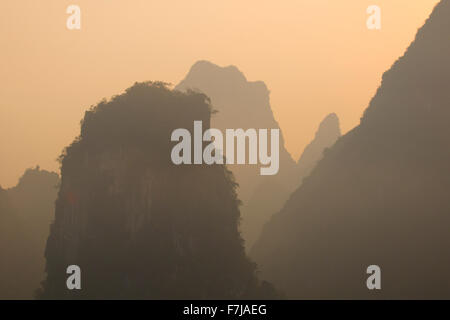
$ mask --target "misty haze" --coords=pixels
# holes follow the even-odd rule
[[[273,316],[268,300],[450,299],[450,1],[380,0],[375,4],[358,1],[304,0],[279,3],[271,1],[126,2],[78,0],[73,3],[4,0],[0,6],[2,50],[0,126],[0,300],[162,300],[191,301],[182,307],[167,307],[185,316]],[[229,304],[225,307],[191,302],[204,301],[262,301],[258,304]]]

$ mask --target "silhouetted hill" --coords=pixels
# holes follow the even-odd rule
[[[448,229],[450,222],[450,94],[450,37],[450,1],[444,0],[439,3],[404,55],[384,74],[381,85],[357,127],[338,140],[336,144],[325,153],[324,157],[298,190],[294,193],[281,212],[273,217],[265,227],[262,236],[255,246],[252,255],[262,270],[262,275],[293,298],[450,298],[450,235]],[[373,264],[381,266],[381,291],[369,291],[366,286],[366,268]]]
[[[246,237],[247,249],[250,249],[258,238],[264,225],[270,218],[274,214],[281,210],[291,194],[292,190],[278,183],[272,179],[267,179],[258,186],[249,201],[245,208],[246,216],[242,223],[242,229]],[[317,163],[322,157],[324,150],[332,146],[340,136],[339,120],[336,114],[332,113],[321,122],[313,140],[305,148],[297,164],[294,175],[297,180],[299,186],[303,178],[308,176]]]
[[[0,189],[0,250],[1,254],[0,273],[0,299],[31,299],[36,289],[40,286],[40,282],[44,279],[44,251],[50,225],[53,215],[59,177],[56,173],[46,171],[37,168],[26,170],[16,186],[6,190]]]
[[[223,131],[228,128],[241,128],[245,130],[251,128],[260,129],[281,129],[274,118],[270,104],[269,91],[263,81],[248,82],[243,73],[234,66],[220,67],[207,61],[198,61],[191,68],[185,78],[174,89],[184,91],[188,89],[202,92],[208,96],[211,100],[212,107],[217,111],[211,119],[211,127],[217,128]],[[259,165],[229,165],[239,185],[238,191],[239,197],[244,203],[252,196],[256,187],[266,178],[260,176]],[[295,162],[285,148],[283,134],[280,130],[280,169],[275,178],[281,184],[293,189],[298,184],[298,180],[292,174],[295,170]]]
[[[332,113],[325,117],[322,122],[321,122],[313,140],[306,146],[298,162],[298,170],[302,179],[308,176],[321,158],[323,157],[324,150],[333,146],[337,140],[341,135],[339,120],[336,114]]]
[[[270,216],[279,210],[293,191],[300,185],[302,179],[314,165],[316,160],[323,150],[322,146],[329,147],[329,141],[335,141],[336,137],[335,129],[324,130],[317,143],[310,147],[311,151],[306,150],[306,158],[297,165],[285,148],[282,132],[274,117],[270,104],[269,91],[262,81],[250,82],[235,66],[221,67],[207,61],[199,61],[193,65],[185,78],[175,89],[183,91],[189,89],[202,92],[211,98],[211,104],[216,111],[211,120],[211,126],[223,130],[230,128],[280,129],[280,170],[276,176],[260,176],[259,165],[227,165],[236,178],[238,185],[238,195],[243,204],[241,208],[242,218],[242,232],[248,250],[252,246],[262,227]],[[330,126],[334,118],[330,116]],[[329,133],[331,137],[327,137]]]
[[[80,135],[65,151],[61,158],[62,183],[56,203],[56,211],[46,249],[47,275],[40,298],[142,298],[149,299],[172,298],[214,299],[274,297],[273,289],[266,283],[260,284],[255,275],[255,266],[246,256],[238,229],[240,215],[233,177],[224,165],[174,165],[170,158],[172,144],[170,138],[173,129],[186,128],[192,132],[193,120],[202,120],[205,131],[209,126],[211,110],[209,100],[205,95],[191,92],[185,93],[169,90],[163,83],[137,83],[122,94],[100,103],[86,112],[82,122]],[[66,287],[66,267],[73,264],[80,266],[82,275],[82,290],[69,291]]]
[[[24,174],[19,180],[17,186],[8,190],[8,193],[15,207],[17,208],[19,217],[25,221],[29,225],[34,227],[38,224],[44,224],[47,229],[49,228],[49,224],[54,214],[54,202],[56,198],[57,188],[60,181],[57,173],[42,170],[38,167],[31,169],[27,169]],[[48,233],[48,229],[43,234],[45,242]]]

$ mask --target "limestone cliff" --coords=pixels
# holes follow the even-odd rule
[[[146,299],[177,298],[209,299],[259,297],[272,290],[268,284],[260,284],[255,275],[255,265],[246,258],[238,227],[240,214],[232,174],[222,165],[174,165],[170,158],[172,144],[170,138],[172,131],[178,128],[192,129],[194,120],[202,120],[204,128],[208,128],[211,111],[208,98],[203,94],[172,91],[161,83],[137,83],[122,94],[100,103],[86,112],[81,128],[81,134],[66,150],[61,159],[62,182],[56,205],[55,219],[52,225],[46,252],[47,275],[40,298],[142,298]],[[66,268],[72,264],[80,266],[82,273],[82,291],[70,291],[65,288]]]

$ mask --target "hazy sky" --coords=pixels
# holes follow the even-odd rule
[[[438,0],[282,0],[276,1],[254,0],[126,0],[1,0],[0,5],[0,151],[0,186],[11,187],[27,167],[38,165],[45,169],[58,170],[57,158],[64,146],[68,145],[79,132],[79,123],[85,110],[103,98],[120,93],[136,81],[160,80],[177,84],[196,60],[207,60],[222,66],[235,65],[251,80],[263,80],[271,91],[271,102],[275,116],[284,132],[288,149],[296,160],[304,147],[313,137],[318,124],[328,113],[337,112],[344,133],[358,124],[363,111],[380,83],[381,75],[406,49]],[[366,8],[374,3],[382,8],[382,29],[377,31],[368,30]],[[66,25],[66,9],[71,3],[81,6],[81,30],[67,30]]]

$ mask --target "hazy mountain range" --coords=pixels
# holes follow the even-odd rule
[[[340,135],[339,122],[336,115],[329,115],[321,124],[314,140],[305,150],[304,154],[297,163],[286,150],[282,131],[274,117],[270,104],[270,92],[263,81],[248,81],[242,72],[236,66],[221,67],[207,61],[199,61],[192,66],[185,78],[174,89],[183,91],[190,90],[202,92],[210,98],[213,109],[218,112],[211,117],[211,126],[221,130],[239,128],[246,130],[251,128],[260,129],[280,129],[280,170],[276,176],[261,176],[259,172],[259,165],[227,165],[233,173],[239,186],[237,190],[239,198],[243,203],[241,208],[242,216],[242,232],[248,249],[250,248],[260,233],[262,226],[270,216],[279,210],[294,189],[300,185],[302,178],[306,176],[320,158],[324,149],[331,146]]]

